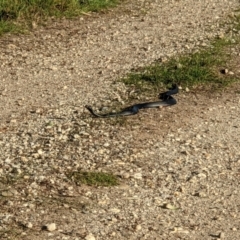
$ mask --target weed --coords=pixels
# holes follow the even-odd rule
[[[67,173],[67,177],[78,185],[84,184],[94,186],[113,186],[118,185],[118,180],[116,176],[112,174],[108,173],[98,172],[89,172],[77,171],[73,171],[75,172],[71,172]]]

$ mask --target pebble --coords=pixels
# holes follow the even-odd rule
[[[219,71],[223,74],[226,74],[230,71],[227,69],[222,69]]]
[[[110,209],[110,211],[114,213],[118,213],[122,210],[115,208]]]
[[[32,228],[33,226],[34,225],[30,222],[29,221],[26,225],[27,228]]]
[[[93,234],[89,233],[91,234],[88,234],[85,238],[85,240],[95,240],[96,239]]]
[[[13,124],[17,123],[17,120],[16,119],[12,119],[11,118],[10,123],[15,123]]]
[[[51,232],[56,230],[56,224],[55,223],[51,223],[49,224],[48,224],[44,226],[46,229],[46,230]]]
[[[7,197],[12,197],[14,194],[10,191],[2,191],[1,194],[2,196]]]
[[[136,173],[132,176],[136,179],[142,179],[142,173]]]
[[[142,229],[141,225],[137,225],[136,227],[136,231],[140,231]]]

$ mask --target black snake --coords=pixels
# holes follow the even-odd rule
[[[164,107],[173,105],[177,103],[176,99],[172,97],[172,95],[177,94],[179,90],[177,85],[175,84],[173,84],[169,91],[164,92],[159,94],[159,99],[161,99],[161,101],[149,102],[136,104],[128,107],[119,112],[115,113],[97,114],[99,113],[94,112],[94,111],[91,106],[87,105],[85,106],[93,116],[98,117],[105,118],[109,117],[126,116],[133,115],[138,113],[140,109],[149,108]]]

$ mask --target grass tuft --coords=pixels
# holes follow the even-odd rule
[[[80,15],[85,12],[92,11],[99,11],[106,8],[116,6],[119,0],[0,0],[0,35],[7,32],[19,32],[23,26],[24,28],[31,26],[31,22],[34,21],[38,23],[42,23],[44,21],[49,17],[64,17],[71,18],[76,17]]]
[[[108,173],[98,172],[91,172],[76,171],[72,172],[69,172],[67,175],[68,178],[73,181],[78,185],[84,184],[92,186],[113,186],[118,185],[118,180],[116,176],[112,174]]]
[[[203,48],[193,53],[186,54],[171,58],[165,62],[157,62],[151,65],[135,71],[127,75],[123,80],[124,83],[128,85],[133,85],[142,91],[146,91],[155,89],[158,90],[164,85],[170,86],[175,83],[184,87],[199,86],[214,89],[222,88],[234,82],[238,81],[238,77],[234,75],[223,74],[222,70],[226,68],[231,60],[232,56],[231,52],[237,44],[239,45],[240,37],[239,39],[240,25],[240,10],[237,10],[230,18],[230,24],[228,21],[229,29],[226,33],[226,38],[217,38],[213,40],[209,47]]]
[[[170,85],[173,83],[186,87],[202,84],[213,85],[216,87],[222,87],[229,83],[234,79],[229,77],[228,78],[224,77],[219,74],[219,68],[223,67],[228,59],[229,55],[227,54],[228,48],[233,43],[229,40],[225,39],[215,39],[210,47],[200,50],[194,53],[182,55],[170,59],[166,62],[160,63],[155,63],[142,69],[139,71],[131,73],[125,78],[123,80],[125,84],[132,84],[136,86],[142,90],[154,87],[158,89],[164,85]]]

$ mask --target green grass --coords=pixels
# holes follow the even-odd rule
[[[1,21],[0,19],[0,36],[5,33],[11,32],[16,33],[22,33],[24,32],[24,28],[18,25],[17,27],[17,25],[12,23],[13,22],[5,21]]]
[[[0,0],[0,35],[7,32],[21,32],[25,29],[30,29],[33,21],[36,23],[40,23],[44,22],[47,18],[52,16],[57,17],[64,17],[71,18],[76,17],[80,15],[85,12],[92,11],[98,11],[110,7],[116,6],[119,0]]]
[[[145,90],[154,88],[158,89],[164,85],[170,86],[173,82],[184,87],[190,87],[194,85],[199,85],[203,84],[208,86],[221,87],[225,86],[234,81],[234,77],[224,75],[220,74],[220,69],[224,67],[231,56],[229,55],[230,48],[233,44],[231,40],[225,39],[215,39],[212,43],[210,47],[202,49],[194,53],[182,55],[174,57],[163,63],[155,63],[149,66],[143,68],[138,71],[132,72],[125,78],[123,80],[125,84],[131,84],[136,86],[142,90]]]
[[[75,172],[71,172],[67,173],[67,177],[78,185],[84,184],[92,186],[113,186],[118,185],[118,180],[116,176],[112,174],[108,173],[98,172],[89,172],[77,171],[73,171]]]
[[[240,39],[238,32],[240,31],[240,10],[236,10],[234,14],[224,23],[221,24],[228,27],[224,38],[219,38],[213,39],[209,47],[202,48],[195,52],[172,57],[165,62],[157,62],[145,67],[135,70],[122,79],[125,84],[134,86],[141,91],[146,91],[155,89],[157,91],[164,86],[170,86],[175,83],[184,87],[201,86],[201,88],[219,89],[229,85],[234,82],[239,81],[238,77],[234,75],[222,74],[220,70],[227,68],[229,63],[233,57],[231,53],[232,49],[235,45],[239,45]]]

